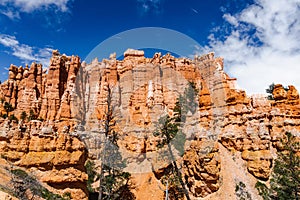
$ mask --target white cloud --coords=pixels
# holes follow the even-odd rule
[[[227,13],[223,15],[223,18],[232,25],[237,26],[238,26],[238,20],[233,16]]]
[[[10,19],[12,20],[16,20],[20,19],[20,15],[19,12],[11,10],[12,9],[9,9],[5,10],[0,10],[0,13],[6,16]]]
[[[194,12],[194,13],[199,14],[198,10],[197,10],[193,8],[190,9]]]
[[[216,52],[217,56],[224,57],[227,72],[232,76],[238,78],[238,83],[241,88],[245,88],[249,94],[258,93],[265,93],[265,89],[273,82],[277,83],[281,83],[285,85],[294,84],[300,91],[300,39],[300,0],[276,0],[272,1],[266,0],[256,0],[254,4],[249,6],[240,12],[233,15],[227,13],[222,17],[230,24],[223,28],[225,37],[220,37],[220,33],[214,33],[209,36],[209,44],[201,49],[202,53],[212,50]],[[223,29],[214,28],[219,31]]]
[[[30,12],[44,8],[48,8],[51,6],[55,6],[55,7],[63,12],[66,12],[68,9],[67,4],[69,0],[0,0],[0,4],[4,6],[13,6],[20,9],[23,12]]]
[[[0,37],[0,43],[5,46],[10,47],[17,46],[19,43],[14,36],[7,35],[1,34]]]
[[[6,35],[4,34],[0,34],[0,44],[11,49],[12,53],[11,54],[20,59],[23,63],[27,63],[35,61],[43,64],[43,66],[48,66],[53,49],[47,47],[45,48],[40,48],[32,47],[28,45],[24,44],[20,44],[20,43],[16,38],[15,36]]]
[[[68,3],[73,0],[0,0],[0,8],[3,7],[0,11],[0,13],[1,13],[11,19],[14,20],[20,19],[20,13],[30,13],[34,11],[40,10],[51,9],[49,8],[56,10],[56,11],[67,12],[69,11],[68,7]]]
[[[164,0],[137,0],[137,2],[138,8],[140,13],[143,14],[147,13],[152,12],[156,14],[158,14],[162,12],[163,11],[163,7],[162,5]]]

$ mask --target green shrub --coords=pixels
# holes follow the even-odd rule
[[[20,120],[21,118],[24,122],[27,117],[27,114],[24,110],[21,114]]]
[[[95,170],[95,163],[93,161],[89,160],[88,160],[85,165],[86,171],[87,169],[88,178],[87,183],[87,187],[88,191],[92,193],[95,192],[93,188],[92,187],[92,182],[93,184],[97,175],[96,171]]]
[[[274,100],[273,96],[273,92],[275,84],[273,83],[270,85],[269,86],[266,90],[266,93],[270,94],[268,96],[269,101],[270,100]]]
[[[17,121],[18,123],[18,119],[13,115],[10,115],[9,118],[10,121]]]
[[[235,192],[237,197],[239,198],[237,199],[244,200],[250,200],[252,199],[251,196],[246,189],[246,185],[242,182],[241,181],[237,184],[236,185]]]
[[[13,169],[15,170],[11,170],[11,173],[23,179],[27,178],[28,174],[23,170],[19,169]]]

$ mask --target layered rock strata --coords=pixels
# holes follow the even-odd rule
[[[281,147],[281,140],[287,131],[299,136],[300,122],[299,95],[295,87],[284,88],[281,84],[274,85],[273,100],[268,100],[266,96],[247,96],[245,92],[236,88],[236,79],[229,77],[223,70],[223,59],[214,57],[212,53],[191,59],[183,58],[176,58],[169,54],[163,56],[157,53],[151,58],[145,58],[143,51],[129,50],[124,53],[124,60],[117,60],[115,55],[101,61],[95,60],[88,64],[80,62],[79,57],[62,55],[54,50],[47,74],[40,64],[33,63],[30,67],[17,67],[12,65],[9,70],[9,79],[1,84],[0,95],[2,101],[0,108],[2,115],[6,114],[5,102],[11,103],[14,110],[7,113],[21,119],[23,112],[34,115],[37,120],[32,120],[19,125],[20,130],[13,134],[9,132],[14,125],[2,120],[3,133],[7,134],[1,144],[1,154],[15,165],[23,167],[33,172],[43,182],[58,190],[62,190],[64,184],[75,185],[69,190],[76,189],[81,190],[80,197],[85,198],[84,182],[87,178],[83,168],[85,158],[83,142],[89,152],[90,158],[97,159],[101,158],[105,131],[105,123],[109,107],[116,123],[114,128],[119,137],[118,143],[123,157],[127,160],[127,170],[133,174],[134,192],[137,198],[144,198],[147,193],[145,184],[156,190],[158,196],[163,197],[159,174],[167,169],[172,160],[161,159],[159,152],[164,149],[157,149],[160,138],[154,135],[158,119],[167,114],[172,115],[178,96],[183,95],[190,82],[195,83],[196,111],[185,114],[186,121],[180,127],[185,135],[184,153],[180,154],[172,143],[176,161],[182,172],[182,178],[191,197],[196,198],[206,197],[213,199],[221,198],[227,183],[222,182],[227,176],[224,164],[229,157],[249,179],[245,186],[252,187],[255,180],[267,181],[269,179],[273,161]],[[231,181],[245,181],[245,175],[232,174]],[[252,197],[259,198],[254,190],[250,190]],[[16,141],[22,145],[16,147]],[[24,127],[26,134],[21,132]],[[82,144],[76,137],[81,138]]]
[[[86,153],[84,144],[79,140],[67,134],[61,133],[47,132],[45,130],[37,133],[31,132],[24,132],[15,128],[10,128],[10,130],[4,130],[1,127],[0,148],[1,158],[6,160],[10,166],[23,168],[35,178],[45,184],[45,187],[51,191],[62,195],[70,192],[72,199],[85,199],[88,195],[86,188],[87,175],[84,166],[87,155]],[[11,190],[15,190],[17,189],[11,186]]]

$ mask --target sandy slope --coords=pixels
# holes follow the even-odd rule
[[[235,153],[234,157],[223,145],[219,143],[219,148],[221,160],[221,169],[222,185],[220,189],[215,193],[204,198],[199,198],[197,199],[214,200],[226,200],[237,199],[235,192],[236,185],[241,181],[246,185],[246,190],[251,196],[252,200],[258,200],[262,199],[258,194],[258,193],[254,186],[255,186],[256,180],[247,170],[245,161],[242,160],[240,152]]]

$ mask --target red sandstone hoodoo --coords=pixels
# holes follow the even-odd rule
[[[0,112],[2,117],[6,114],[5,103],[11,104],[13,108],[8,114],[17,118],[20,122],[1,118],[0,139],[0,152],[1,156],[0,179],[9,189],[11,178],[5,167],[12,166],[24,169],[32,174],[52,192],[62,194],[69,192],[73,199],[87,199],[88,193],[86,187],[87,174],[84,168],[84,164],[88,156],[92,157],[98,150],[92,139],[81,142],[75,132],[77,125],[84,124],[85,130],[90,132],[101,131],[107,108],[108,87],[113,91],[113,104],[117,109],[115,113],[118,123],[116,128],[120,137],[119,144],[128,160],[128,168],[132,173],[133,192],[138,199],[163,199],[164,193],[160,189],[160,173],[166,169],[168,163],[154,162],[157,140],[152,133],[154,125],[162,111],[171,112],[175,105],[178,95],[184,91],[186,83],[194,82],[198,90],[198,105],[197,114],[189,116],[189,122],[182,127],[188,136],[184,155],[177,160],[190,196],[195,199],[202,197],[209,199],[235,199],[235,184],[242,181],[253,199],[260,199],[254,187],[257,180],[265,181],[269,179],[273,161],[280,146],[280,140],[286,131],[299,136],[300,130],[300,113],[299,94],[294,86],[289,86],[287,92],[282,85],[275,85],[273,93],[274,100],[269,100],[263,95],[247,96],[244,91],[235,88],[235,79],[229,77],[223,70],[223,59],[214,57],[213,53],[198,57],[193,60],[185,58],[176,58],[170,55],[155,54],[153,58],[145,58],[143,51],[127,50],[124,54],[124,60],[116,60],[115,54],[100,62],[96,59],[88,64],[81,62],[79,57],[62,55],[57,51],[53,51],[48,71],[39,64],[35,63],[25,67],[9,66],[9,79],[0,85]],[[23,112],[28,116],[32,114],[31,119],[20,120]],[[133,171],[134,166],[141,171]],[[205,153],[205,147],[210,148]]]

